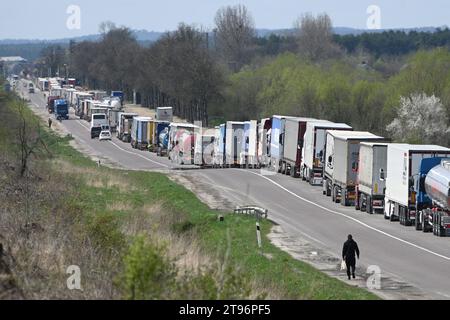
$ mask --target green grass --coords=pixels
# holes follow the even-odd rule
[[[288,254],[271,244],[267,236],[272,225],[271,221],[262,221],[261,225],[263,233],[263,252],[272,255],[271,260],[259,253],[256,241],[254,218],[240,215],[231,214],[225,215],[225,221],[219,222],[217,218],[218,212],[210,209],[191,192],[170,180],[166,175],[158,173],[126,171],[104,168],[96,168],[102,172],[115,175],[120,179],[126,179],[136,190],[128,192],[120,192],[117,188],[95,187],[83,185],[84,180],[80,179],[78,188],[82,200],[81,204],[94,216],[101,215],[97,220],[105,222],[104,217],[124,219],[128,213],[119,211],[105,212],[106,203],[120,200],[125,201],[135,208],[156,202],[161,203],[168,212],[175,212],[184,217],[181,222],[173,226],[174,232],[194,231],[205,251],[213,256],[224,253],[227,247],[227,229],[231,238],[230,258],[233,264],[240,267],[244,275],[272,287],[276,287],[284,293],[284,298],[291,299],[379,299],[375,295],[363,289],[349,286],[343,282],[328,276],[305,263],[294,259]],[[94,163],[74,149],[70,147],[68,138],[60,138],[51,133],[47,132],[44,138],[56,156],[68,161],[77,166],[96,167]],[[108,232],[109,228],[102,229],[97,222],[93,231],[97,233]],[[119,236],[115,235],[111,241],[118,241]]]
[[[271,244],[267,236],[272,225],[270,221],[261,221],[263,252],[271,255],[271,259],[259,253],[256,242],[255,227],[255,219],[241,215],[229,214],[225,216],[225,221],[219,222],[217,218],[218,212],[210,209],[193,194],[182,186],[175,183],[163,174],[157,173],[116,170],[103,167],[97,168],[95,163],[74,149],[69,145],[70,137],[61,138],[46,129],[43,137],[54,157],[70,162],[74,167],[88,168],[106,176],[114,175],[116,179],[125,181],[133,186],[133,190],[127,191],[101,186],[91,186],[86,183],[86,177],[68,174],[68,178],[76,191],[71,198],[75,206],[90,214],[86,217],[91,234],[95,235],[102,246],[109,247],[123,247],[127,241],[118,231],[118,224],[135,210],[145,205],[160,203],[168,214],[175,214],[183,218],[173,225],[173,231],[180,233],[189,231],[195,234],[204,250],[212,257],[223,255],[227,247],[227,231],[231,238],[230,258],[233,266],[239,267],[243,277],[248,277],[260,283],[262,287],[279,289],[285,299],[379,299],[375,295],[363,289],[350,286],[319,271],[307,264],[294,259],[284,252]],[[131,210],[106,210],[107,203],[124,201],[130,204]]]

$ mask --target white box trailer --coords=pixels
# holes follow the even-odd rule
[[[75,100],[74,107],[75,111],[75,115],[80,117],[81,118],[82,118],[84,110],[83,107],[83,101],[88,100],[92,100],[93,96],[87,92],[79,91],[74,95],[76,95]]]
[[[270,118],[263,118],[258,124],[258,161],[260,166],[264,167],[269,165],[270,155],[270,144],[271,130],[271,126],[272,122]]]
[[[195,164],[204,167],[213,166],[214,164],[215,141],[218,134],[219,129],[213,128],[204,129],[200,127],[198,131],[195,135],[194,163]]]
[[[245,145],[244,150],[244,157],[245,157],[244,161],[246,166],[250,166],[253,168],[258,166],[257,150],[258,146],[258,129],[257,120],[252,120],[244,122],[244,141]]]
[[[416,217],[417,207],[416,198],[420,191],[421,180],[420,175],[421,164],[423,159],[440,157],[444,158],[450,156],[450,149],[435,145],[388,144],[387,153],[387,165],[386,184],[385,207],[384,213],[386,219],[393,221],[400,220],[401,224],[409,226],[415,224]]]
[[[244,164],[244,122],[227,121],[226,126],[226,133],[225,154],[226,152],[225,161],[226,166],[240,166]]]
[[[271,134],[270,143],[270,167],[279,172],[281,172],[281,163],[283,156],[284,142],[283,138],[284,134],[285,121],[284,120],[288,118],[295,118],[291,116],[287,116],[275,115],[272,118]]]
[[[118,123],[116,132],[117,134],[117,138],[122,141],[125,142],[131,142],[131,132],[133,120],[133,118],[138,116],[138,114],[136,113],[132,113],[120,112],[118,115]]]
[[[173,122],[173,108],[171,107],[158,107],[156,111],[156,120],[163,121]]]
[[[221,124],[215,128],[217,129],[216,133],[216,136],[214,154],[214,166],[220,168],[222,168],[225,164],[225,155],[226,133],[226,124]]]
[[[358,173],[355,207],[358,210],[365,211],[370,214],[375,213],[384,213],[385,179],[387,164],[387,143],[360,142]]]
[[[173,163],[182,164],[194,164],[195,135],[199,132],[200,128],[197,126],[190,123],[171,123],[169,126],[169,137],[168,150],[169,158]]]
[[[320,120],[312,118],[307,118],[300,117],[296,118],[287,118],[283,120],[284,124],[284,132],[282,133],[283,139],[283,146],[281,168],[281,173],[290,175],[293,177],[300,177],[300,170],[302,162],[302,151],[304,144],[304,136],[306,129],[307,123],[312,122],[323,122],[328,123],[328,120]]]
[[[381,142],[385,141],[385,138],[373,134],[369,132],[355,131],[327,130],[325,157],[323,189],[324,195],[331,196],[333,202],[340,203],[345,206],[354,205],[356,198],[356,194],[355,189],[356,185],[359,155],[360,142],[366,141]]]
[[[327,130],[332,130],[353,131],[352,127],[344,123],[322,122],[307,122],[306,129],[304,136],[304,146],[302,150],[302,158],[303,160],[301,166],[300,177],[308,182],[312,185],[322,185],[323,179],[323,172],[325,155],[326,133]]]

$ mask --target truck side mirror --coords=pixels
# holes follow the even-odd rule
[[[425,183],[426,175],[421,175],[419,182],[419,191],[425,191]]]
[[[380,167],[379,177],[381,181],[384,181],[385,179],[385,173],[383,169],[381,168]]]
[[[413,176],[412,175],[409,179],[409,188],[413,188],[414,186],[415,181]]]

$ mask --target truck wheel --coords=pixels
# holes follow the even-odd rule
[[[342,206],[348,206],[348,197],[347,190],[346,190],[342,192],[342,189],[341,192],[340,202]]]
[[[393,222],[396,220],[393,214],[391,213],[390,217],[389,215],[389,219],[392,223]]]
[[[333,186],[334,194],[334,199],[335,203],[340,203],[342,200],[342,196],[341,194],[341,198],[339,201],[337,194],[338,194],[337,190],[338,192],[338,188],[335,186],[334,188]]]
[[[355,203],[355,210],[360,210],[361,208],[362,203],[361,202],[361,197],[360,193],[357,197],[357,201]]]
[[[428,227],[425,223],[425,217],[422,217],[421,226],[422,232],[427,233],[430,231]]]
[[[421,217],[423,221],[423,214],[420,210],[420,212],[418,212],[415,220],[415,230],[418,231],[422,230],[422,225],[420,221],[420,219]]]

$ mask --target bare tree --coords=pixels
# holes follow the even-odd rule
[[[19,125],[17,129],[17,139],[18,155],[20,163],[20,176],[23,177],[28,169],[29,160],[32,155],[35,156],[44,149],[49,152],[44,142],[41,137],[41,127],[39,123],[30,119],[27,117],[26,110],[25,102],[21,101],[16,103],[17,112],[19,117]]]
[[[215,32],[216,36],[216,45],[222,56],[233,71],[237,71],[245,64],[249,62],[251,48],[255,36],[255,32],[253,19],[245,6],[241,5],[234,6],[223,7],[217,11],[215,18],[216,30]]]
[[[338,46],[333,41],[332,22],[330,18],[327,14],[320,14],[315,17],[310,13],[308,13],[301,16],[295,23],[295,28],[297,29],[298,47],[300,54],[314,61],[330,58],[338,55],[340,50]]]

